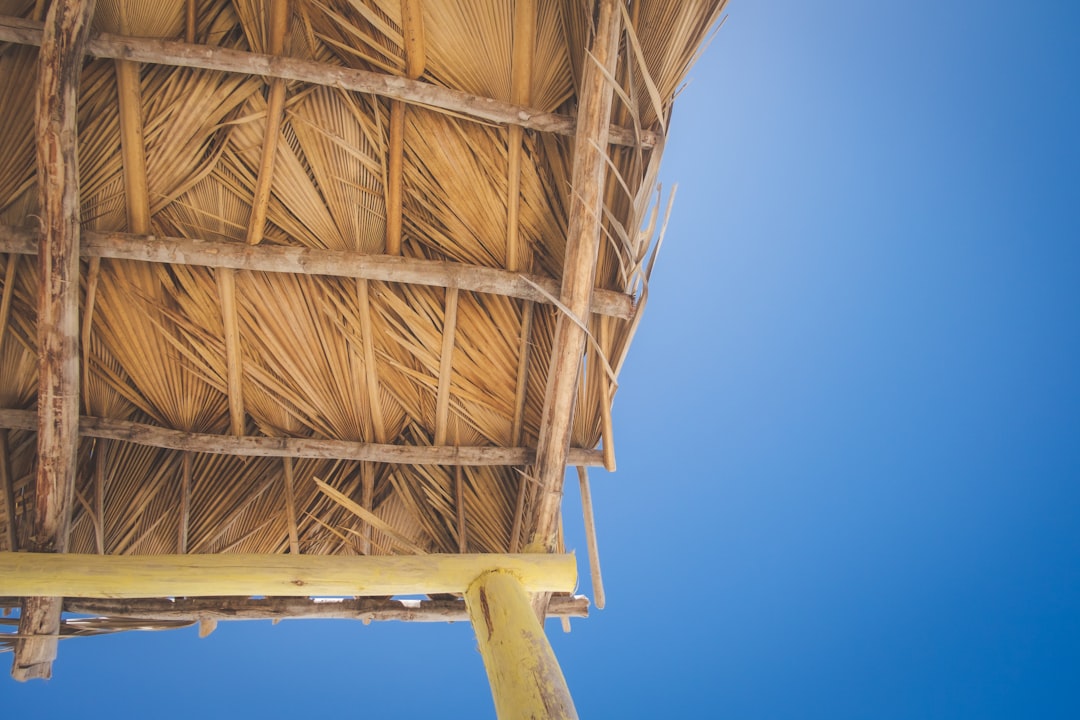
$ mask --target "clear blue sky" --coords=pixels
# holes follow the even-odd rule
[[[859,0],[731,0],[729,20],[695,70],[678,106],[663,176],[680,187],[647,314],[624,372],[615,410],[619,473],[592,475],[609,606],[564,636],[553,621],[548,628],[583,717],[868,718],[1080,718],[1080,93],[1077,88],[1079,5],[1065,0],[1023,4],[958,0],[917,5]],[[0,678],[3,716],[162,717],[493,716],[486,679],[468,626],[293,622],[278,625],[227,623],[203,641],[191,631],[66,641],[51,682],[22,685]],[[585,559],[573,480],[566,507],[569,541]]]

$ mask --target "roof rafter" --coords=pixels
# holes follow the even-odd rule
[[[433,446],[399,445],[313,438],[220,435],[193,433],[129,421],[83,416],[79,422],[79,434],[85,437],[101,438],[175,450],[253,457],[281,457],[348,460],[400,464],[433,465],[510,466],[530,464],[536,456],[533,450],[522,447],[437,445]],[[0,428],[26,430],[34,430],[36,426],[35,413],[31,410],[0,409]],[[602,450],[575,448],[567,456],[567,464],[595,467],[603,464]]]
[[[528,129],[568,136],[574,135],[577,123],[573,117],[538,110],[458,91],[417,80],[309,61],[165,40],[119,36],[106,33],[97,33],[87,42],[86,53],[95,57],[124,59],[146,63],[190,67],[298,81],[376,95],[454,113],[477,121],[520,126]],[[8,16],[0,16],[0,41],[39,46],[41,40],[41,23]],[[644,129],[637,135],[633,129],[612,127],[607,141],[622,145],[651,148],[662,143],[662,135]]]
[[[279,246],[248,246],[243,244],[114,232],[108,233],[85,231],[79,250],[82,257],[119,259],[267,272],[344,277],[466,290],[472,292],[500,295],[550,304],[559,292],[557,281],[550,278],[461,263],[362,254],[355,252]],[[635,310],[634,298],[628,294],[605,290],[595,290],[589,309],[597,314],[625,319],[633,318]],[[0,224],[0,252],[29,255],[37,254],[38,242],[31,231]]]

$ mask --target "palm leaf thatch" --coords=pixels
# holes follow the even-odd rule
[[[111,555],[176,553],[341,554],[517,552],[533,538],[543,506],[531,464],[459,463],[454,448],[522,448],[529,459],[542,446],[551,409],[547,394],[560,324],[575,323],[588,338],[575,382],[570,445],[591,463],[613,462],[611,411],[619,373],[639,320],[667,210],[656,176],[674,96],[724,4],[717,0],[620,2],[617,58],[603,76],[615,99],[607,123],[624,129],[622,145],[597,146],[602,165],[601,207],[589,212],[600,236],[593,287],[634,297],[633,317],[574,316],[562,298],[545,291],[545,303],[515,299],[504,292],[322,275],[157,262],[102,251],[80,263],[80,414],[133,427],[128,438],[83,434],[76,461],[68,551]],[[551,117],[573,128],[596,31],[592,3],[568,0],[423,0],[416,15],[404,17],[400,0],[293,0],[281,25],[255,0],[198,0],[191,23],[183,0],[98,0],[92,30],[151,48],[149,38],[190,43],[226,57],[214,70],[170,55],[152,63],[113,58],[97,44],[80,68],[78,112],[78,174],[82,226],[137,245],[155,236],[236,244],[258,254],[266,246],[331,250],[395,261],[388,254],[456,267],[497,268],[562,281],[567,275],[572,217],[586,189],[573,184],[581,146],[562,131],[532,130],[471,115],[470,107],[513,105],[512,121]],[[39,210],[34,131],[37,50],[6,29],[0,49],[0,229],[36,229]],[[29,250],[0,235],[0,413],[36,409],[39,273]],[[0,434],[0,550],[25,548],[33,535],[36,455],[34,430],[11,420]],[[404,91],[356,92],[336,83],[286,79],[290,61],[325,74],[364,72],[415,79]],[[339,442],[321,456],[252,456],[230,451],[247,436]],[[438,449],[447,464],[357,461],[349,447]],[[3,0],[0,27],[34,32],[48,3]],[[148,439],[156,428],[219,438],[219,446],[168,447]],[[428,87],[457,92],[458,110],[416,97]],[[270,78],[251,71],[252,53],[282,55]],[[95,633],[130,627],[104,621],[64,632]]]

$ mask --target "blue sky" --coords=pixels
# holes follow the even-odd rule
[[[1076,79],[1080,6],[1063,1],[1014,4],[957,0],[919,5],[860,1],[731,0],[728,21],[695,69],[676,109],[663,177],[679,184],[674,214],[651,289],[650,305],[621,378],[615,418],[619,473],[592,475],[609,607],[565,634],[549,623],[553,643],[583,717],[880,718],[1080,718],[1080,306],[1080,99]],[[0,678],[0,702],[12,718],[37,710],[112,718],[349,715],[492,717],[486,678],[468,626],[292,622],[223,624],[206,640],[189,631],[65,641],[51,682],[22,685]],[[575,482],[570,478],[566,507],[568,540],[586,564]]]

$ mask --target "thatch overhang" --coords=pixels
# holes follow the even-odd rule
[[[657,173],[673,98],[723,1],[429,0],[99,0],[95,3],[0,0],[0,450],[0,551],[127,555],[387,555],[561,553],[560,507],[566,467],[615,466],[611,411],[618,375],[647,299],[649,274],[666,212],[657,189]],[[23,677],[48,674],[55,642],[58,627],[61,597],[24,598],[14,673]],[[159,597],[103,609],[110,616],[171,622]],[[538,612],[581,613],[580,600],[540,593]],[[370,617],[403,617],[393,600],[371,599]],[[430,617],[457,612],[451,598],[429,599]],[[95,607],[69,597],[69,611]],[[48,124],[66,113],[69,131]],[[90,26],[78,39],[79,13]]]

